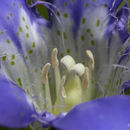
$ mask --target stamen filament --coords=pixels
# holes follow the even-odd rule
[[[52,52],[51,58],[52,66],[54,70],[55,77],[56,91],[56,95],[58,96],[59,92],[60,85],[61,79],[59,67],[59,61],[57,57],[58,52],[57,48],[54,48]],[[58,97],[57,97],[57,98],[58,98]]]
[[[54,70],[55,77],[55,81],[56,87],[55,86],[56,90],[56,101],[55,105],[60,105],[58,104],[63,105],[64,105],[64,102],[61,95],[60,97],[59,95],[60,91],[59,93],[61,83],[62,81],[61,82],[61,77],[59,67],[59,61],[57,57],[58,52],[57,48],[54,48],[52,52],[51,58],[52,64],[52,66]],[[64,111],[62,109],[64,108],[59,108],[61,113],[62,112]],[[54,108],[54,113],[58,114],[57,113],[57,110],[59,109],[55,110]]]

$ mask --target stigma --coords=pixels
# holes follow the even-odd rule
[[[91,89],[91,80],[92,72],[94,69],[94,63],[95,65],[93,53],[89,50],[86,50],[86,56],[90,57],[89,58],[89,61],[88,66],[85,66],[81,63],[76,63],[72,56],[68,55],[65,56],[60,59],[58,59],[58,50],[59,49],[55,48],[52,50],[51,59],[51,63],[47,63],[43,66],[42,73],[42,77],[43,83],[45,86],[45,94],[47,101],[46,108],[52,108],[48,110],[52,112],[52,113],[57,115],[57,114],[66,112],[70,110],[74,106],[82,102],[88,101],[90,95],[87,93],[90,93]],[[51,90],[50,92],[51,87],[54,87],[54,86],[50,86],[49,83],[48,73],[50,70],[51,66],[52,66],[54,73],[55,82],[55,92],[56,98],[54,103],[53,103],[51,95]],[[54,108],[51,106],[55,106]]]

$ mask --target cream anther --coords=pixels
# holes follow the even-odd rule
[[[60,86],[60,90],[58,91],[60,91],[60,95],[64,98],[68,97],[66,95],[66,93],[64,87],[66,79],[66,76],[63,76],[61,80]]]
[[[54,48],[52,52],[51,59],[53,69],[54,68],[58,66],[59,64],[59,62],[57,58],[58,51],[57,48]]]
[[[64,65],[64,66],[67,70],[69,72],[71,67],[74,65],[75,65],[75,60],[69,55],[67,55],[63,57],[60,62],[62,62],[60,63]]]
[[[84,91],[87,87],[88,89],[89,83],[89,70],[87,66],[85,69],[85,70],[83,78],[83,89]]]
[[[42,70],[42,79],[44,84],[46,84],[48,81],[48,72],[50,68],[51,64],[50,63],[46,63],[48,64],[45,64]]]
[[[85,70],[85,68],[83,64],[79,63],[74,65],[70,68],[70,73],[79,74],[77,75],[82,76],[84,74]]]
[[[95,63],[93,54],[90,50],[86,50],[86,53],[90,59],[89,67],[90,67],[93,71]]]

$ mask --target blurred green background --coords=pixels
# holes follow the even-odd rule
[[[40,12],[41,16],[48,20],[49,20],[49,18],[48,11],[46,7],[42,5],[38,5],[37,8],[38,11]],[[26,128],[14,129],[6,128],[0,127],[0,130],[32,130],[30,127]],[[130,94],[130,88],[126,93],[126,94]],[[124,4],[124,2],[123,2],[119,8],[121,8]],[[130,0],[127,0],[129,5],[130,8]],[[31,0],[29,0],[28,1],[31,5]],[[50,128],[50,130],[54,130],[54,128]],[[130,22],[129,23],[128,25],[130,26]],[[45,1],[47,0],[42,0]],[[130,27],[129,30],[130,32]],[[130,21],[130,19],[128,20]],[[1,4],[2,4],[2,3],[1,2]]]

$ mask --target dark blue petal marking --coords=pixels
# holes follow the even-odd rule
[[[73,130],[71,129],[78,130],[129,130],[130,128],[130,96],[111,96],[113,97],[108,97],[95,100],[87,103],[83,103],[73,108],[65,117],[53,122],[53,126],[60,130]]]

